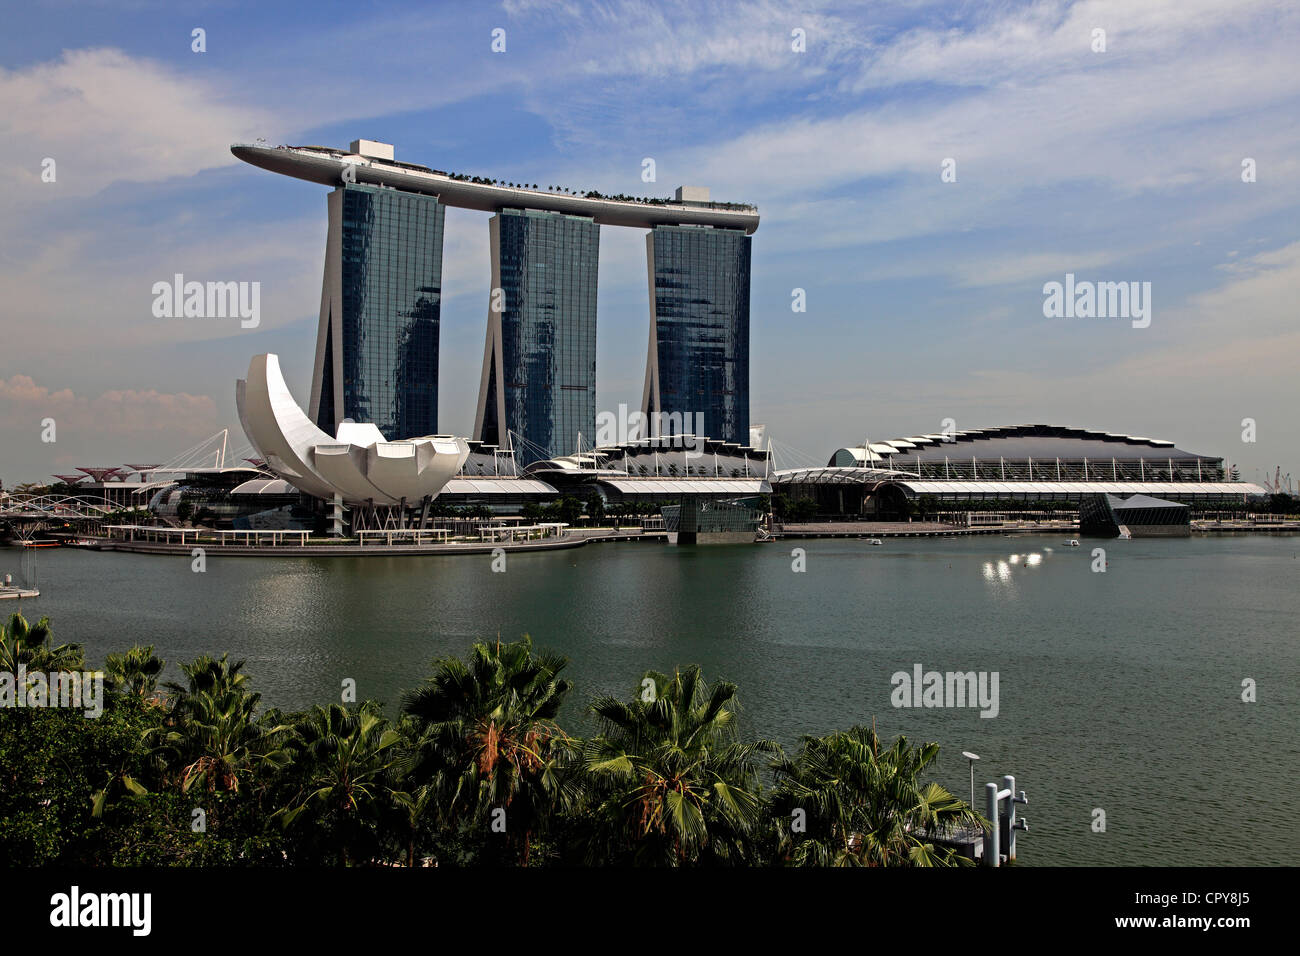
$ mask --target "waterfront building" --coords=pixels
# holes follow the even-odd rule
[[[82,475],[68,474],[53,475],[60,480],[49,492],[53,497],[71,499],[98,507],[126,510],[152,508],[168,494],[177,505],[182,500],[181,495],[201,508],[213,496],[218,497],[240,482],[264,474],[259,468],[241,465],[229,466],[221,455],[210,465],[182,464],[130,464],[119,467],[91,466],[78,468]]]
[[[651,298],[650,336],[642,408],[652,425],[652,434],[682,434],[700,430],[724,442],[749,442],[749,312],[751,239],[743,230],[692,226],[657,226],[646,236],[648,281]]]
[[[676,505],[687,495],[705,501],[750,498],[770,492],[771,455],[763,450],[693,435],[681,436],[661,436],[601,447],[580,455],[566,456],[530,463],[525,473],[546,482],[559,492],[585,500],[595,493],[607,506],[628,503]]]
[[[922,479],[1022,480],[1035,481],[1224,481],[1223,458],[1182,451],[1170,441],[1075,427],[1040,424],[1025,424],[971,429],[870,442],[868,448],[861,445],[836,449],[827,466],[880,467],[913,472]]]
[[[343,420],[373,424],[389,440],[437,433],[439,343],[444,207],[436,197],[373,185],[344,183],[328,196],[329,222],[310,410],[311,417],[321,429],[332,434]]]
[[[490,219],[492,285],[483,366],[474,435],[479,441],[513,448],[520,464],[577,451],[583,436],[590,443],[596,430],[596,318],[599,228],[591,218],[546,211],[506,209]]]
[[[375,424],[389,440],[435,434],[443,208],[449,206],[492,212],[493,278],[484,369],[474,437],[516,449],[523,461],[570,453],[595,429],[595,298],[599,225],[646,229],[651,325],[643,409],[668,415],[666,434],[707,433],[722,441],[748,443],[750,238],[760,223],[752,205],[711,201],[707,188],[681,186],[673,199],[647,198],[511,183],[396,161],[392,145],[357,139],[346,149],[235,144],[231,153],[254,166],[336,188],[330,199],[330,225],[310,412],[316,425],[330,434],[346,419]],[[689,415],[692,426],[675,425]]]
[[[682,495],[679,502],[662,506],[662,513],[669,543],[675,545],[753,543],[766,513],[763,500],[757,496],[742,499],[718,500],[699,495]]]
[[[437,498],[440,511],[445,512],[452,508],[485,510],[495,515],[519,514],[528,503],[544,504],[560,496],[557,489],[536,476],[525,473],[511,450],[473,440],[467,442],[468,453],[458,472],[444,486]]]
[[[259,456],[276,474],[307,495],[342,504],[364,505],[372,514],[375,506],[421,507],[427,517],[428,506],[469,455],[465,439],[436,435],[401,441],[387,441],[373,423],[341,422],[333,437],[316,426],[293,399],[280,370],[278,355],[265,354],[253,357],[246,378],[236,383],[236,405],[245,433]]]
[[[824,468],[781,469],[771,476],[772,491],[792,499],[813,499],[822,515],[906,518],[924,498],[953,511],[978,502],[1038,502],[1076,509],[1085,497],[1099,495],[1149,495],[1189,504],[1240,502],[1265,493],[1259,485],[1229,480],[1222,458],[1183,451],[1170,441],[1067,426],[1025,424],[911,436],[838,448]]]
[[[1147,537],[1187,537],[1191,534],[1189,505],[1158,499],[1147,495],[1135,494],[1125,497],[1105,494],[1085,496],[1080,503],[1080,523],[1079,530],[1081,535],[1113,538],[1125,536],[1136,538]]]

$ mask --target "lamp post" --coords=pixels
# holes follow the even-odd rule
[[[973,811],[974,805],[974,762],[982,759],[977,755],[969,751],[965,751],[961,754],[968,759],[970,767],[970,801],[969,806]]]

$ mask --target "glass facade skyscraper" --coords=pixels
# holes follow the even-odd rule
[[[475,435],[484,442],[512,448],[520,465],[543,458],[575,453],[580,434],[588,446],[595,440],[596,323],[599,228],[590,218],[545,211],[504,209],[491,218],[492,292]]]
[[[231,153],[252,165],[330,187],[328,240],[309,415],[322,429],[334,432],[344,419],[375,424],[390,441],[437,433],[443,220],[446,206],[490,213],[492,284],[487,336],[473,435],[481,442],[513,451],[518,463],[571,454],[596,440],[596,321],[600,226],[646,229],[650,300],[650,336],[642,411],[648,416],[650,437],[686,434],[741,446],[749,442],[749,308],[752,235],[759,226],[758,209],[751,204],[713,201],[706,186],[679,186],[673,198],[641,198],[506,182],[396,160],[393,145],[359,138],[346,147],[234,144]],[[626,422],[628,438],[647,435],[635,414]]]
[[[319,427],[332,434],[342,419],[374,423],[389,441],[437,433],[439,340],[444,207],[436,197],[372,185],[344,184],[329,196],[329,228],[311,411]]]
[[[749,313],[751,238],[741,230],[691,226],[656,226],[647,236],[647,258],[651,303],[650,342],[642,410],[650,416],[652,434],[696,434],[696,423],[702,420],[705,436],[747,446],[749,439]]]

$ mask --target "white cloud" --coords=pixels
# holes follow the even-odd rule
[[[94,396],[79,395],[69,388],[51,388],[22,373],[0,380],[0,446],[5,448],[6,473],[0,476],[8,487],[26,480],[47,480],[50,474],[68,472],[81,465],[119,464],[162,453],[174,453],[219,429],[216,406],[211,396],[132,389],[113,389]],[[42,439],[46,420],[53,419],[55,441],[47,442]],[[8,470],[20,466],[22,474]]]
[[[7,354],[28,356],[23,363],[75,362],[78,356],[108,354],[118,350],[133,353],[178,342],[197,342],[274,329],[318,311],[324,218],[317,220],[291,220],[270,226],[241,225],[233,231],[192,230],[173,218],[144,227],[124,223],[108,231],[88,224],[24,243],[19,254],[0,264],[0,301],[5,302],[5,341]],[[172,281],[177,272],[190,281],[261,282],[260,323],[256,329],[242,329],[238,318],[166,319],[152,315],[153,284]]]
[[[0,192],[12,205],[20,200],[80,199],[95,194],[113,182],[152,182],[237,162],[229,151],[230,143],[248,139],[271,121],[258,107],[228,103],[214,84],[193,73],[111,49],[66,50],[59,59],[19,70],[0,70],[0,137],[6,144],[9,185]],[[57,182],[41,183],[41,162],[46,156],[56,160]]]
[[[559,26],[568,35],[568,54],[560,59],[563,64],[577,63],[582,72],[597,77],[633,76],[651,78],[688,75],[721,67],[750,71],[821,71],[848,51],[865,46],[860,33],[847,18],[814,9],[819,4],[806,4],[798,8],[765,0],[743,3],[655,2],[620,0],[588,6],[573,4],[546,4],[516,0],[505,4],[506,13],[525,26]],[[804,52],[795,52],[793,30],[803,30]]]

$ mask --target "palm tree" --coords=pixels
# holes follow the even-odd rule
[[[448,835],[455,829],[457,812],[459,808],[461,776],[455,767],[455,760],[439,742],[438,738],[409,713],[403,713],[395,726],[402,738],[399,745],[400,757],[391,770],[392,797],[404,817],[407,828],[407,865],[413,867],[415,863],[417,844],[422,832],[432,831]]]
[[[106,668],[114,688],[122,692],[144,698],[153,695],[157,687],[158,679],[165,667],[165,662],[154,655],[154,645],[143,646],[135,645],[122,654],[107,654],[106,659]]]
[[[341,837],[341,849],[345,865],[374,853],[376,824],[385,810],[394,803],[394,794],[387,784],[388,773],[398,758],[399,732],[390,727],[375,703],[366,700],[355,712],[335,703],[326,708],[317,705],[294,729],[296,739],[292,746],[306,770],[304,789],[289,806],[274,814],[287,828],[309,807],[319,808],[318,820]]]
[[[705,862],[744,863],[753,860],[762,807],[757,781],[758,754],[779,755],[779,747],[769,740],[741,743],[737,726],[736,685],[722,681],[709,688],[696,665],[668,676],[647,672],[638,698],[626,703],[606,695],[593,701],[589,709],[601,719],[602,732],[587,744],[585,758],[590,777],[593,831],[586,843],[589,862],[612,859],[641,864],[681,865]]]
[[[392,798],[405,813],[409,830],[408,835],[407,866],[413,868],[415,864],[415,855],[416,841],[421,822],[432,804],[436,802],[436,788],[427,784],[416,787],[411,791],[392,791]]]
[[[774,763],[778,784],[771,804],[782,854],[794,865],[839,866],[955,866],[967,862],[952,850],[935,846],[932,837],[981,820],[968,805],[936,783],[921,784],[918,777],[940,752],[937,743],[927,743],[912,747],[903,736],[885,748],[873,728],[857,726],[822,737],[806,736],[796,757]],[[801,810],[805,828],[797,833],[790,823]]]
[[[48,618],[42,617],[35,625],[31,625],[20,613],[13,613],[7,623],[0,621],[0,671],[16,674],[20,665],[30,672],[80,671],[85,668],[83,648],[80,644],[52,645],[52,629]]]
[[[281,745],[290,727],[271,720],[258,720],[256,711],[261,695],[247,691],[242,660],[231,664],[224,655],[218,660],[205,656],[180,666],[188,680],[188,687],[169,682],[168,688],[176,694],[171,711],[163,727],[160,751],[179,763],[178,779],[183,793],[201,782],[210,791],[238,792],[241,780],[265,766],[282,767],[288,763],[288,755]]]
[[[152,696],[165,663],[153,654],[153,645],[145,646],[135,645],[123,654],[108,654],[106,667],[112,689],[139,701],[142,707],[159,703]],[[100,819],[118,797],[137,798],[145,796],[149,791],[131,772],[131,756],[124,757],[116,768],[106,771],[105,785],[92,795],[92,817]],[[144,733],[145,740],[157,733],[158,727],[152,727]]]
[[[423,739],[409,761],[413,778],[424,783],[441,776],[450,800],[449,809],[481,822],[496,810],[509,810],[508,841],[519,848],[522,863],[527,864],[533,835],[546,824],[554,807],[572,805],[579,795],[574,775],[568,772],[575,743],[553,722],[572,683],[558,676],[568,662],[564,656],[533,652],[531,638],[526,634],[517,643],[473,644],[468,662],[449,657],[435,662],[435,671],[423,687],[405,696],[404,710],[415,718]]]
[[[228,655],[224,654],[219,660],[207,655],[201,656],[190,663],[179,665],[187,680],[187,686],[171,682],[166,685],[169,690],[178,694],[219,693],[242,688],[248,678],[242,671],[245,662],[241,660],[232,663],[228,661]]]

